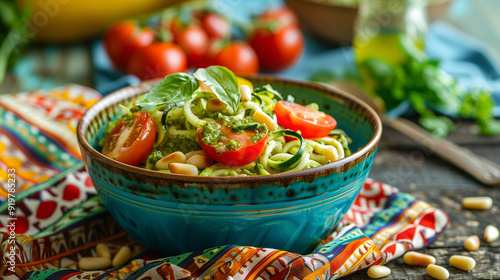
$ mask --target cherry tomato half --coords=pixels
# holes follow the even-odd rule
[[[238,41],[232,41],[217,51],[212,61],[211,65],[219,65],[227,67],[230,70],[236,75],[253,75],[258,73],[259,69],[259,63],[257,55],[250,45],[244,42]],[[210,52],[214,52],[212,45]],[[211,54],[207,54],[210,56]]]
[[[337,123],[335,119],[329,115],[319,111],[298,104],[285,101],[278,101],[275,106],[274,112],[275,112],[277,119],[277,123],[286,129],[290,129],[296,131],[300,131],[303,138],[312,139],[325,137],[336,127]]]
[[[269,71],[280,71],[290,66],[300,58],[304,48],[304,38],[302,33],[298,27],[294,25],[287,25],[276,29],[264,28],[256,28],[251,34],[248,41],[257,54],[260,67],[264,70]]]
[[[134,52],[127,66],[127,71],[143,80],[158,77],[164,77],[169,74],[186,71],[188,67],[187,59],[185,54],[179,46],[175,44],[167,42],[158,42],[141,48]]]
[[[141,47],[147,46],[152,43],[155,37],[155,33],[152,29],[148,28],[141,29],[135,22],[130,20],[128,21],[120,21],[110,26],[105,32],[103,38],[103,43],[108,55],[115,66],[119,69],[124,70],[126,67],[130,58],[135,51]]]
[[[155,139],[155,126],[152,117],[145,111],[140,111],[133,114],[133,120],[128,119],[126,118],[117,125],[112,131],[108,137],[103,148],[102,153],[107,156],[121,162],[132,165],[137,165],[143,161],[148,155],[153,146]]]
[[[252,138],[256,133],[256,131],[248,130],[250,131],[244,131],[240,133],[234,133],[226,126],[221,126],[221,132],[228,136],[220,143],[225,144],[233,139],[238,141],[242,146],[236,150],[227,150],[224,145],[216,149],[213,146],[205,144],[202,140],[201,132],[203,128],[198,130],[198,138],[201,146],[205,153],[214,160],[220,163],[231,166],[243,166],[256,160],[263,152],[267,142],[268,130],[264,137],[260,138],[258,142],[253,142]]]

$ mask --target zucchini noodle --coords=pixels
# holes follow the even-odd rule
[[[164,168],[156,168],[156,163],[173,152],[180,151],[185,154],[195,151],[197,155],[207,156],[202,150],[198,137],[198,131],[207,124],[219,121],[232,123],[236,120],[246,120],[238,124],[243,131],[255,129],[256,125],[268,124],[257,119],[253,120],[255,112],[263,112],[269,116],[266,120],[277,123],[277,118],[274,112],[276,102],[283,99],[280,94],[267,84],[263,89],[256,89],[251,94],[251,100],[239,103],[235,111],[227,106],[223,106],[217,111],[213,106],[207,109],[209,99],[217,98],[214,93],[197,89],[189,99],[181,102],[160,105],[152,108],[145,108],[153,119],[156,129],[156,140],[150,155],[142,164],[144,168],[169,172]],[[303,139],[299,133],[278,126],[278,130],[266,132],[268,138],[263,151],[257,159],[249,164],[239,167],[230,166],[212,161],[211,166],[203,162],[203,167],[199,169],[199,176],[241,176],[266,175],[297,171],[321,166],[347,157],[352,153],[347,146],[350,140],[344,132],[339,130],[333,130],[329,136],[316,139]],[[312,102],[308,107],[318,110],[318,104]],[[287,100],[293,100],[289,96]],[[190,163],[189,157],[186,163]]]
[[[192,101],[193,101],[199,98],[213,97],[213,94],[206,92],[201,91],[196,93],[195,94],[192,98],[185,102],[184,107],[184,112],[186,120],[191,124],[196,127],[202,128],[204,125],[209,122],[199,118],[192,112],[191,105]],[[200,103],[200,105],[205,104],[207,103]]]

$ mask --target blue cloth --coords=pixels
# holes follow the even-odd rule
[[[491,92],[496,102],[494,116],[500,116],[500,70],[494,59],[496,58],[485,45],[444,22],[436,22],[430,26],[426,46],[426,50],[430,57],[441,60],[443,69],[450,74],[456,77],[463,86],[470,88],[486,88]],[[333,48],[305,34],[306,42],[304,54],[295,65],[275,75],[291,79],[306,80],[314,73],[321,70],[326,70],[338,73],[342,73],[345,69],[354,67],[354,55],[351,47]],[[112,68],[100,43],[96,42],[93,47],[93,60],[95,68],[95,89],[105,95],[127,84],[135,84],[139,82],[137,78],[117,72]],[[279,0],[264,4],[260,1],[242,1],[216,0],[211,3],[220,11],[240,22],[247,22],[250,14],[256,14],[262,12],[266,5],[272,5],[276,6],[280,4]],[[399,115],[407,111],[403,105],[394,114]],[[243,4],[246,8],[242,9]]]
[[[500,117],[500,66],[496,56],[488,46],[464,33],[443,22],[437,22],[431,26],[429,34],[428,34],[426,51],[430,57],[442,61],[441,66],[444,71],[457,78],[461,85],[467,88],[485,88],[490,91],[495,101],[496,105],[493,112],[494,116]]]
[[[100,94],[106,95],[117,89],[130,85],[134,85],[139,84],[141,80],[135,76],[121,72],[115,69],[112,64],[105,50],[102,45],[100,40],[92,44],[91,48],[92,56],[92,62],[94,69],[94,87]]]

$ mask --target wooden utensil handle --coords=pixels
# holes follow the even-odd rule
[[[492,186],[500,186],[500,166],[482,157],[475,154],[470,151],[451,142],[445,139],[439,138],[435,136],[431,133],[413,122],[402,118],[384,119],[384,124],[389,126],[408,136],[424,148],[433,152],[441,158],[451,163],[465,171],[484,184]]]

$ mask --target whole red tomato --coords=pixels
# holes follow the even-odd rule
[[[132,54],[138,49],[152,43],[155,37],[155,34],[153,30],[149,28],[141,28],[133,21],[129,20],[127,21],[120,21],[113,24],[105,31],[103,38],[104,46],[111,60],[116,67],[121,70],[125,70]]]
[[[293,25],[298,26],[299,22],[296,15],[295,14],[290,8],[286,7],[279,7],[281,8],[273,9],[269,9],[264,12],[259,18],[260,20],[267,21],[276,21],[280,23],[282,25]]]
[[[182,49],[178,45],[167,42],[158,42],[139,49],[132,55],[127,67],[127,71],[143,80],[158,77],[164,77],[169,74],[186,71],[188,67],[187,59]]]
[[[220,50],[216,51],[212,44],[208,57],[213,56],[213,59],[208,58],[211,64],[224,66],[231,70],[235,75],[250,75],[257,74],[259,70],[259,63],[257,55],[250,45],[244,42],[238,41],[232,41],[227,44],[222,46]],[[214,51],[217,54],[213,55]]]
[[[163,28],[164,28],[170,33],[173,38],[171,38],[171,40],[175,40],[175,39],[181,32],[184,28],[184,26],[180,19],[177,17],[173,17],[165,22]]]
[[[268,71],[280,71],[290,66],[300,58],[304,48],[304,39],[303,35],[298,27],[294,25],[285,25],[275,29],[269,28],[256,28],[251,34],[249,38],[249,43],[255,51],[257,55],[261,69]]]
[[[207,33],[210,38],[220,39],[230,37],[231,28],[229,22],[224,18],[216,13],[208,12],[201,17],[201,23],[203,28]]]
[[[203,67],[205,58],[209,44],[209,38],[207,34],[201,26],[194,24],[189,26],[188,26],[179,32],[177,36],[174,37],[174,41],[183,49],[187,56],[189,63],[194,66],[199,67]]]

